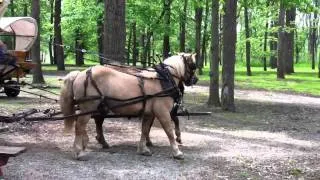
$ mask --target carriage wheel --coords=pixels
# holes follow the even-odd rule
[[[13,81],[11,80],[5,83],[4,91],[5,93],[8,97],[17,97],[19,95],[20,91],[20,86],[19,86],[17,81]]]

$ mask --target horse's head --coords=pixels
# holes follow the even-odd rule
[[[195,73],[196,71],[197,66],[196,65],[196,60],[195,58],[196,54],[180,53],[182,54],[178,54],[182,57],[184,65],[184,71],[183,80],[186,86],[190,86],[195,84],[197,83],[198,79]]]
[[[178,55],[172,56],[164,60],[164,64],[168,65],[173,68],[169,68],[171,73],[176,77],[182,81],[183,81],[186,86],[190,86],[196,84],[198,80],[198,79],[195,73],[196,71],[196,67],[195,58],[196,54],[184,53],[179,53]]]

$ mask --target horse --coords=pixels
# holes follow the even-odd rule
[[[81,72],[71,72],[64,78],[64,82],[61,89],[59,105],[64,116],[68,116],[64,121],[65,131],[68,132],[75,126],[75,138],[73,148],[73,154],[75,159],[79,159],[84,155],[89,139],[86,129],[86,126],[91,116],[90,112],[97,110],[102,114],[106,114],[111,111],[115,114],[126,115],[141,115],[142,121],[141,135],[137,149],[137,153],[143,155],[151,155],[151,151],[146,145],[147,140],[154,118],[157,118],[168,137],[172,149],[173,157],[177,159],[183,159],[184,155],[180,150],[174,138],[173,130],[171,122],[171,112],[175,103],[181,96],[178,86],[179,82],[183,82],[186,86],[190,86],[195,78],[196,65],[195,62],[195,54],[187,54],[183,53],[167,58],[155,68],[157,72],[149,71],[142,71],[140,76],[134,76],[114,69],[109,67],[98,65]],[[79,111],[83,114],[77,117],[69,116],[75,114],[76,104],[79,106]],[[131,91],[124,91],[129,88]]]
[[[107,143],[103,134],[103,130],[102,126],[104,121],[104,117],[102,116],[93,116],[94,120],[95,120],[96,130],[97,136],[96,134],[96,139],[98,143],[102,145],[102,148],[106,149],[109,148],[109,144]],[[140,71],[145,71],[145,69],[135,68],[131,66],[125,66],[117,64],[107,64],[105,65],[118,71],[130,74],[136,74],[142,72]],[[180,144],[182,144],[181,136],[181,132],[179,123],[179,119],[176,115],[176,114],[178,110],[178,106],[175,106],[175,107],[171,114],[172,121],[173,121],[175,126],[174,129],[175,129],[176,141]],[[184,87],[183,82],[179,82],[179,83],[178,87],[181,93],[183,99],[184,91]],[[151,142],[149,134],[146,137],[146,145],[149,146],[153,146],[153,143]],[[195,78],[191,85],[196,84],[197,80]],[[150,129],[152,128],[151,127],[153,123],[150,123]]]

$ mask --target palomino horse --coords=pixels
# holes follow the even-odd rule
[[[64,116],[67,116],[75,113],[75,104],[78,104],[81,113],[91,112],[98,109],[103,114],[107,113],[111,111],[116,114],[127,115],[135,115],[140,114],[142,117],[142,131],[137,153],[144,155],[152,155],[146,144],[151,125],[155,117],[158,119],[169,139],[173,152],[173,156],[178,159],[183,159],[183,155],[175,141],[171,121],[171,115],[170,113],[173,108],[174,102],[180,97],[179,88],[176,86],[181,82],[188,86],[192,84],[192,81],[195,76],[196,65],[195,64],[195,55],[189,54],[180,54],[169,58],[156,68],[157,72],[148,71],[148,72],[143,71],[139,76],[135,76],[115,70],[115,69],[103,66],[95,66],[85,71],[69,73],[65,78],[60,97],[60,106]],[[89,140],[86,129],[86,126],[92,114],[79,116],[78,118],[70,117],[65,119],[65,130],[70,131],[75,121],[75,137],[73,149],[75,159],[81,158],[85,150]],[[170,84],[169,88],[165,88]]]

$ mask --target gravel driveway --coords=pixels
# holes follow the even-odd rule
[[[182,140],[183,144],[180,148],[185,154],[185,160],[176,160],[171,157],[169,142],[162,128],[156,122],[151,131],[151,139],[154,145],[151,149],[154,155],[148,157],[136,155],[136,145],[140,137],[140,121],[136,119],[106,119],[104,125],[104,133],[111,148],[106,150],[102,149],[95,140],[95,126],[92,120],[88,123],[89,141],[87,161],[76,161],[71,158],[71,148],[73,143],[74,135],[66,135],[62,133],[63,127],[63,121],[49,122],[41,122],[29,124],[9,124],[10,131],[0,134],[0,145],[7,145],[26,146],[28,151],[10,160],[4,169],[5,179],[98,179],[252,179],[320,179],[320,98],[263,91],[241,90],[236,90],[236,113],[223,112],[218,108],[208,108],[206,104],[208,88],[201,86],[187,88],[185,102],[190,111],[209,111],[213,112],[211,116],[192,117],[181,117]],[[9,100],[4,97],[0,97],[0,113],[10,114],[19,110],[36,106],[40,108],[44,108],[52,106],[51,102],[41,101],[23,93],[18,98]]]

